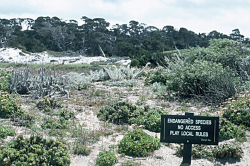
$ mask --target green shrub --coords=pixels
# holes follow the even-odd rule
[[[12,136],[16,135],[15,130],[14,131],[11,127],[7,127],[0,124],[0,138],[4,138],[3,139],[7,138],[7,136]]]
[[[77,143],[73,148],[73,153],[77,155],[89,155],[90,153],[90,151],[86,145],[82,143]]]
[[[192,148],[192,156],[195,158],[203,158],[207,159],[211,161],[215,159],[226,159],[231,158],[238,159],[242,158],[244,153],[243,152],[242,148],[240,146],[233,144],[222,144],[224,145],[215,146],[215,147],[204,145],[193,145]],[[183,153],[183,145],[177,149],[177,154],[181,155],[182,157]]]
[[[146,107],[143,108],[145,109],[139,109],[135,111],[131,114],[131,118],[129,120],[129,124],[130,124],[144,125],[146,130],[147,129],[154,132],[160,132],[161,116],[162,114],[166,114],[163,110],[159,109],[150,109]]]
[[[114,104],[102,107],[99,111],[97,115],[100,119],[108,121],[112,121],[114,123],[128,123],[128,120],[132,112],[134,112],[135,109],[136,111],[136,106],[135,106],[128,102],[124,101],[120,102],[118,102]]]
[[[6,91],[7,93],[10,89],[11,72],[7,71],[0,71],[0,90],[2,91]]]
[[[148,74],[147,72],[147,78],[146,76],[145,83],[148,84],[152,84],[158,82],[156,83],[161,83],[162,85],[166,85],[166,81],[170,78],[168,78],[168,74],[167,70],[161,69],[158,70],[149,72]]]
[[[221,102],[230,97],[235,96],[237,89],[236,89],[239,84],[239,78],[234,75],[228,68],[224,68],[221,64],[214,63],[214,62],[195,60],[193,64],[173,63],[170,67],[172,72],[170,72],[168,76],[169,78],[166,83],[168,90],[172,90],[178,92],[182,94],[189,95],[199,96],[199,98],[206,102],[217,104]]]
[[[103,151],[101,152],[100,152],[96,160],[96,166],[112,166],[117,163],[118,163],[118,159],[116,158],[115,153],[108,151]]]
[[[67,129],[69,124],[68,120],[64,119],[66,118],[61,118],[57,119],[49,117],[50,118],[45,118],[44,121],[41,126],[44,130],[45,128],[49,129]]]
[[[102,107],[98,113],[97,116],[101,119],[106,121],[110,121],[114,123],[127,123],[131,124],[144,125],[146,129],[151,130],[149,131],[159,132],[160,130],[160,123],[161,115],[166,113],[162,110],[158,109],[150,109],[146,106],[142,109],[143,108],[138,108],[130,103],[126,102],[119,102],[112,105]]]
[[[1,147],[0,150],[0,165],[2,166],[19,165],[38,165],[45,166],[50,165],[65,166],[69,166],[71,161],[70,160],[70,156],[67,151],[67,146],[58,140],[56,141],[53,139],[45,139],[40,136],[30,136],[32,137],[26,139],[21,135],[14,140],[6,147]]]
[[[25,113],[26,112],[22,109],[21,108],[19,104],[6,92],[0,92],[0,117],[3,118],[9,118],[13,116],[20,117],[18,116],[23,116]]]
[[[139,66],[139,61],[136,59],[132,59],[130,66],[132,67]]]
[[[144,157],[149,155],[152,152],[160,148],[160,140],[157,138],[155,138],[147,134],[140,129],[136,129],[132,132],[128,131],[119,144],[118,152],[121,153],[132,156],[140,156]]]
[[[247,127],[250,127],[250,115],[249,111],[250,107],[250,95],[245,95],[245,96],[237,98],[237,100],[232,100],[232,99],[228,101],[228,102],[223,105],[224,109],[223,110],[223,117],[227,118],[230,121],[237,125],[243,125]]]
[[[43,110],[46,112],[51,112],[53,109],[58,108],[62,108],[61,102],[60,104],[59,102],[55,100],[55,98],[46,97],[44,98],[40,101],[37,103],[37,107],[41,110],[45,109]]]
[[[212,150],[212,152],[215,158],[226,159],[230,158],[239,159],[243,157],[244,153],[241,147],[240,147],[236,145],[227,144],[223,144],[223,145],[218,146]]]
[[[240,140],[242,141],[246,139],[246,133],[245,131],[240,129],[240,128],[236,126],[232,123],[224,118],[220,118],[219,127],[219,137],[223,139],[229,139],[236,138],[236,140]]]
[[[58,115],[61,117],[62,117],[67,120],[69,120],[69,119],[74,117],[75,113],[73,111],[69,111],[66,109],[65,109],[58,111],[57,114]]]

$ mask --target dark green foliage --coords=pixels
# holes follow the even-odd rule
[[[246,127],[250,127],[250,111],[249,113],[250,105],[250,95],[245,95],[242,97],[237,98],[237,100],[232,100],[232,98],[226,103],[222,106],[224,107],[223,112],[223,117],[227,118],[230,121],[237,125],[242,125]]]
[[[25,112],[20,106],[14,99],[14,98],[10,96],[7,92],[0,92],[0,117],[3,118],[9,118],[13,116],[17,117],[24,116],[25,114]]]
[[[0,70],[0,90],[2,91],[6,91],[7,93],[10,89],[11,72],[2,70],[1,72]]]
[[[203,145],[193,145],[192,150],[192,156],[195,158],[200,158],[207,159],[211,161],[212,161],[215,159],[226,159],[230,158],[239,159],[243,157],[244,153],[242,149],[239,145],[233,144],[222,144],[224,145],[215,146],[215,147]],[[177,154],[181,155],[182,157],[183,153],[183,145],[177,149]]]
[[[134,156],[139,156],[143,157],[147,156],[152,152],[160,148],[160,140],[157,138],[155,138],[147,134],[140,129],[136,129],[132,132],[128,131],[119,144],[119,148],[118,151],[119,153],[123,153],[127,155]]]
[[[223,139],[230,139],[235,138],[240,141],[242,141],[246,140],[246,132],[233,124],[233,123],[229,121],[224,118],[220,118],[219,129],[219,137]]]
[[[116,158],[115,153],[108,151],[104,151],[100,152],[96,160],[96,166],[112,166],[116,164],[117,162],[118,164],[118,159]]]
[[[6,147],[1,147],[0,150],[0,165],[2,166],[17,165],[38,165],[47,166],[51,165],[64,166],[69,166],[71,161],[70,160],[70,156],[67,151],[67,146],[58,140],[56,141],[53,139],[45,139],[40,136],[30,136],[32,137],[26,139],[21,135],[14,140]]]
[[[136,106],[135,106],[128,102],[124,101],[120,102],[118,102],[111,105],[105,106],[100,109],[97,115],[100,119],[107,121],[112,121],[114,123],[128,123],[129,118],[132,113],[136,110]]]
[[[67,119],[60,117],[62,118],[57,119],[49,117],[50,118],[45,118],[44,121],[41,126],[44,130],[45,128],[50,129],[67,129],[69,124],[68,120],[65,120]]]
[[[132,67],[139,66],[139,61],[136,59],[132,59],[130,66]]]
[[[186,64],[180,63],[172,64],[170,68],[173,71],[169,73],[168,78],[166,85],[168,89],[187,95],[193,95],[198,97],[205,102],[217,104],[224,101],[226,99],[235,95],[237,90],[236,88],[239,84],[239,78],[234,75],[229,68],[225,68],[220,64],[215,63],[207,61],[196,60],[191,64]]]
[[[112,105],[105,106],[100,109],[97,115],[100,119],[107,121],[110,121],[114,123],[126,123],[131,124],[144,125],[146,129],[151,130],[149,131],[159,132],[160,130],[160,121],[161,115],[166,113],[162,110],[158,109],[150,109],[147,105],[143,108],[138,108],[130,103],[126,102],[119,102]]]
[[[0,138],[4,138],[3,139],[7,138],[7,136],[12,136],[16,135],[15,130],[14,131],[11,127],[7,127],[0,124]]]
[[[73,111],[69,111],[66,109],[65,109],[58,111],[57,114],[58,115],[63,118],[67,120],[68,120],[74,117],[74,112]]]
[[[213,148],[212,152],[215,158],[226,159],[230,158],[239,159],[243,157],[244,153],[241,147],[240,147],[236,145],[226,144],[222,144],[224,145],[217,146],[214,150]]]
[[[161,116],[162,114],[166,114],[167,113],[160,109],[149,109],[148,107],[144,107],[144,109],[138,109],[131,114],[131,118],[129,120],[129,124],[130,124],[144,125],[146,130],[147,129],[154,132],[160,132]]]
[[[156,83],[154,82],[160,83],[164,85],[166,85],[166,81],[170,78],[168,78],[168,73],[167,71],[163,69],[159,69],[159,70],[149,72],[147,75],[147,79],[146,77],[145,82],[147,84],[151,84]]]

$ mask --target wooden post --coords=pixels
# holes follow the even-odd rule
[[[183,156],[183,162],[181,163],[186,163],[190,165],[191,165],[191,161],[192,149],[192,143],[188,143],[190,142],[188,139],[186,143],[184,143]],[[185,116],[189,117],[194,116],[194,113],[185,112]]]

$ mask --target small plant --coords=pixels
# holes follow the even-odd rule
[[[132,132],[128,131],[119,144],[118,152],[121,153],[132,156],[139,156],[143,157],[147,156],[152,152],[160,148],[160,141],[156,136],[155,138],[147,134],[140,129],[136,129]]]
[[[246,133],[245,131],[240,129],[240,128],[236,126],[232,123],[224,118],[220,118],[219,131],[219,137],[223,139],[229,139],[236,138],[236,140],[242,141],[246,140]]]
[[[227,144],[223,144],[223,145],[218,146],[212,150],[212,152],[215,158],[221,158],[219,159],[227,158],[225,159],[230,158],[239,159],[243,157],[244,152],[243,152],[242,148],[236,145]]]
[[[7,127],[0,124],[0,138],[4,138],[3,139],[7,138],[7,136],[15,136],[16,135],[15,130],[14,131],[11,127]]]
[[[21,135],[14,140],[6,147],[1,146],[0,151],[0,165],[2,166],[19,165],[39,165],[43,166],[47,165],[68,166],[70,165],[70,156],[66,149],[68,149],[66,145],[60,141],[59,140],[55,141],[54,139],[44,139],[43,137],[39,136],[30,136],[32,137],[26,139]]]
[[[14,100],[12,96],[6,92],[4,92],[0,91],[0,117],[3,118],[9,118],[13,116],[20,117],[18,116],[23,116],[25,113],[26,112],[22,109],[21,108],[20,104],[19,104]]]
[[[248,127],[250,127],[250,115],[249,111],[250,107],[250,94],[249,96],[248,94],[243,97],[240,97],[236,100],[232,98],[229,99],[228,102],[223,105],[224,109],[223,110],[223,117],[227,118],[228,120],[237,125],[242,125]]]
[[[135,110],[136,110],[136,106],[135,106],[128,102],[122,101],[124,102],[118,102],[114,104],[102,107],[99,111],[97,115],[97,117],[98,117],[103,120],[108,120],[114,123],[128,123],[128,120],[131,113]]]
[[[57,115],[60,115],[58,116],[62,117],[67,120],[68,120],[74,117],[75,113],[73,111],[69,111],[66,109],[64,109],[59,111],[58,110]]]
[[[224,144],[215,147],[204,145],[193,145],[192,150],[192,156],[195,158],[203,158],[207,159],[211,161],[215,159],[226,159],[230,158],[239,159],[243,157],[243,151],[241,147],[235,144]],[[183,154],[183,145],[181,145],[177,150],[177,154],[178,154],[182,156]]]
[[[76,144],[73,148],[73,153],[77,155],[89,155],[90,153],[90,151],[86,145],[87,144],[80,143],[76,143]]]
[[[61,118],[57,119],[49,117],[50,118],[45,118],[44,121],[41,126],[44,130],[45,128],[49,129],[67,129],[68,127],[69,122],[65,118]]]
[[[146,84],[152,84],[157,82],[158,83],[163,84],[161,85],[166,85],[166,81],[168,80],[168,74],[167,70],[163,69],[157,69],[159,70],[149,72],[147,75],[147,77],[145,81]]]
[[[62,108],[61,102],[60,104],[59,102],[55,100],[55,98],[46,97],[44,98],[40,101],[37,103],[37,107],[41,110],[44,110],[46,112],[51,112],[53,109],[58,108]]]
[[[0,70],[0,90],[2,91],[6,91],[7,93],[10,89],[11,72],[2,70],[1,72]]]
[[[116,164],[117,162],[118,164],[118,159],[116,158],[115,153],[108,151],[104,151],[100,152],[96,160],[96,166],[112,166]]]

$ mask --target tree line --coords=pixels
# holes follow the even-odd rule
[[[153,55],[159,55],[166,51],[172,50],[176,48],[180,49],[184,49],[197,46],[204,47],[208,47],[210,39],[228,38],[246,43],[250,43],[250,39],[243,36],[238,29],[234,29],[229,36],[215,30],[207,34],[202,32],[198,34],[185,28],[177,29],[170,25],[167,25],[160,29],[154,26],[148,26],[145,24],[133,20],[126,24],[116,24],[110,27],[110,23],[103,18],[89,18],[84,15],[81,19],[84,23],[80,26],[76,20],[65,21],[56,17],[39,17],[34,20],[30,18],[20,19],[0,19],[0,47],[18,47],[30,52],[41,52],[47,50],[66,52],[69,51],[78,52],[85,55],[92,56],[99,56],[104,52],[106,56],[129,56],[130,58],[139,60],[141,65],[144,65],[145,63],[154,59]]]

